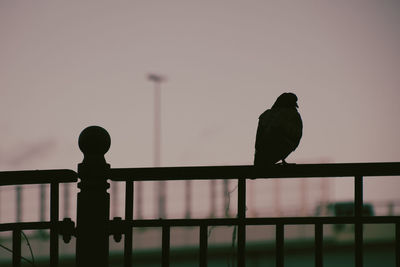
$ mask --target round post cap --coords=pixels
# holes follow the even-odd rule
[[[99,126],[89,126],[82,131],[79,137],[78,143],[80,149],[84,155],[104,155],[109,150],[111,143],[111,139],[109,133],[103,128]]]

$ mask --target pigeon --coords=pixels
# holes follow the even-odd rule
[[[277,99],[271,108],[262,113],[259,117],[255,145],[254,166],[267,166],[275,164],[281,160],[283,164],[287,164],[285,160],[288,155],[296,149],[302,136],[302,130],[303,126],[301,117],[297,109],[298,108],[297,101],[298,99],[296,95],[292,93],[282,93]]]

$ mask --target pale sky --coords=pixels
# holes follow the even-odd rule
[[[252,164],[258,115],[271,106],[280,93],[290,91],[297,94],[304,125],[304,134],[298,149],[288,157],[288,162],[371,162],[400,161],[400,87],[400,2],[396,0],[372,1],[176,1],[7,1],[0,1],[0,124],[0,170],[67,168],[74,169],[82,159],[77,143],[78,135],[86,126],[99,125],[108,130],[112,139],[111,149],[106,157],[112,167],[143,167],[153,165],[153,84],[146,79],[148,72],[164,74],[169,80],[162,85],[162,166],[212,165],[239,165]],[[387,179],[387,183],[374,181],[366,185],[366,195],[396,195],[400,186],[394,179]],[[351,192],[345,185],[340,190]]]

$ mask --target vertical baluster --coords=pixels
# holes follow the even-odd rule
[[[396,251],[396,266],[399,267],[400,267],[400,223],[398,223],[400,222],[396,223],[396,249],[395,247]]]
[[[111,211],[111,217],[113,218],[118,216],[119,218],[118,209],[119,205],[118,200],[119,190],[119,183],[115,182],[113,183],[112,184],[111,189],[110,204],[112,204]]]
[[[70,218],[70,187],[68,183],[66,183],[63,185],[64,193],[64,218]]]
[[[170,257],[170,226],[168,225],[163,225],[162,228],[162,267],[169,267],[170,261],[169,263]]]
[[[125,205],[125,220],[129,223],[133,218],[133,199],[134,185],[133,181],[126,181]],[[124,266],[127,267],[131,267],[132,265],[132,250],[133,242],[132,227],[128,226],[125,233],[124,238]]]
[[[21,230],[19,229],[14,229],[12,234],[13,240],[12,246],[13,248],[13,257],[12,259],[13,263],[13,267],[20,267],[21,265]]]
[[[208,238],[207,225],[200,225],[200,263],[200,267],[207,267],[207,254],[208,242]]]
[[[276,225],[276,266],[279,267],[283,267],[284,265],[284,225],[280,223]]]
[[[354,178],[355,198],[354,212],[355,220],[355,266],[358,267],[362,267],[363,265],[363,226],[362,222],[363,210],[363,177],[361,176],[357,176]]]
[[[50,234],[50,266],[54,267],[58,266],[58,257],[59,251],[58,236],[59,206],[59,184],[57,183],[51,183],[50,194],[50,219],[51,223]]]
[[[238,179],[238,218],[239,222],[238,227],[238,256],[237,254],[238,267],[244,267],[245,265],[245,253],[246,231],[245,233],[246,228],[245,221],[244,223],[245,218],[246,208],[246,179]]]
[[[315,226],[315,266],[318,267],[322,267],[323,265],[323,224],[321,223],[316,223]]]

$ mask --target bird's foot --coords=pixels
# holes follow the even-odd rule
[[[278,163],[283,166],[291,165],[295,165],[297,163],[290,163],[286,162],[283,158],[281,161],[281,163]]]
[[[279,165],[284,166],[289,164],[284,160],[279,161],[281,162],[276,163],[276,165]]]

